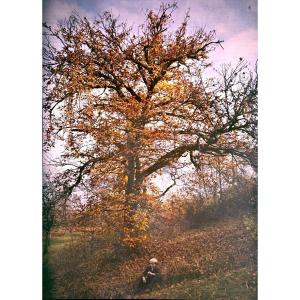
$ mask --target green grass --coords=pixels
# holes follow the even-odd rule
[[[49,251],[50,253],[54,253],[58,252],[64,248],[66,246],[76,242],[81,236],[81,234],[79,233],[67,233],[63,235],[61,235],[53,236],[50,241]]]
[[[59,255],[60,252],[63,251],[64,247],[68,246],[69,245],[78,239],[79,235],[78,233],[72,233],[74,234],[66,233],[68,234],[59,235],[55,235],[51,238],[50,243],[48,250],[48,255],[43,257],[43,299],[47,300],[49,299],[53,299],[52,292],[53,292],[54,280],[55,275],[53,271],[55,271],[55,269],[51,264],[55,259],[55,255]]]

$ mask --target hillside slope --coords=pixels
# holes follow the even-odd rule
[[[54,298],[84,298],[88,299],[115,298],[194,299],[256,299],[256,254],[257,248],[255,215],[245,214],[234,218],[229,218],[201,228],[183,231],[174,237],[158,236],[149,240],[146,245],[146,249],[142,254],[121,259],[116,253],[99,245],[92,249],[83,244],[72,243],[52,253],[50,266],[53,274],[53,288],[52,292]],[[135,295],[134,290],[136,283],[148,260],[152,255],[158,258],[163,277],[161,285],[150,291]]]

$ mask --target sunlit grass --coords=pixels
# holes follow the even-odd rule
[[[53,254],[61,250],[66,246],[77,241],[83,235],[80,233],[74,232],[76,233],[67,233],[60,235],[54,235],[51,237],[49,249],[49,253]]]

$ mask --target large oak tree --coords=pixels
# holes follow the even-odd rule
[[[203,29],[196,30],[193,34],[187,34],[188,15],[174,32],[169,30],[175,5],[161,5],[159,11],[148,11],[145,16],[145,23],[135,30],[120,21],[107,11],[92,22],[75,14],[54,28],[44,23],[44,87],[45,147],[51,146],[55,140],[60,139],[67,142],[61,163],[68,166],[61,175],[61,180],[69,182],[66,193],[71,194],[74,188],[83,184],[88,184],[96,198],[100,199],[102,209],[112,213],[117,212],[123,226],[123,238],[128,244],[133,245],[140,241],[145,231],[147,216],[143,210],[147,205],[149,198],[149,178],[167,166],[175,166],[183,155],[188,154],[193,164],[201,154],[211,154],[217,156],[232,155],[241,157],[256,169],[256,125],[257,103],[257,80],[247,68],[242,58],[235,67],[223,67],[216,79],[203,80],[203,72],[209,66],[208,59],[209,53],[221,45],[221,41],[215,39],[215,31],[207,32]]]

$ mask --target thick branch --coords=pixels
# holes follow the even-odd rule
[[[84,163],[83,165],[78,168],[78,173],[76,178],[75,183],[70,186],[66,188],[66,192],[67,196],[70,196],[72,193],[75,187],[79,185],[82,180],[84,174],[87,168],[90,167],[99,162],[102,162],[107,160],[111,158],[115,155],[115,153],[111,153],[103,157],[101,157],[93,158]]]
[[[188,144],[190,145],[186,145],[180,146],[167,153],[161,157],[152,165],[142,172],[141,173],[139,177],[144,178],[155,172],[160,169],[167,165],[172,161],[180,158],[184,153],[188,151],[197,150],[198,146],[197,144]]]

